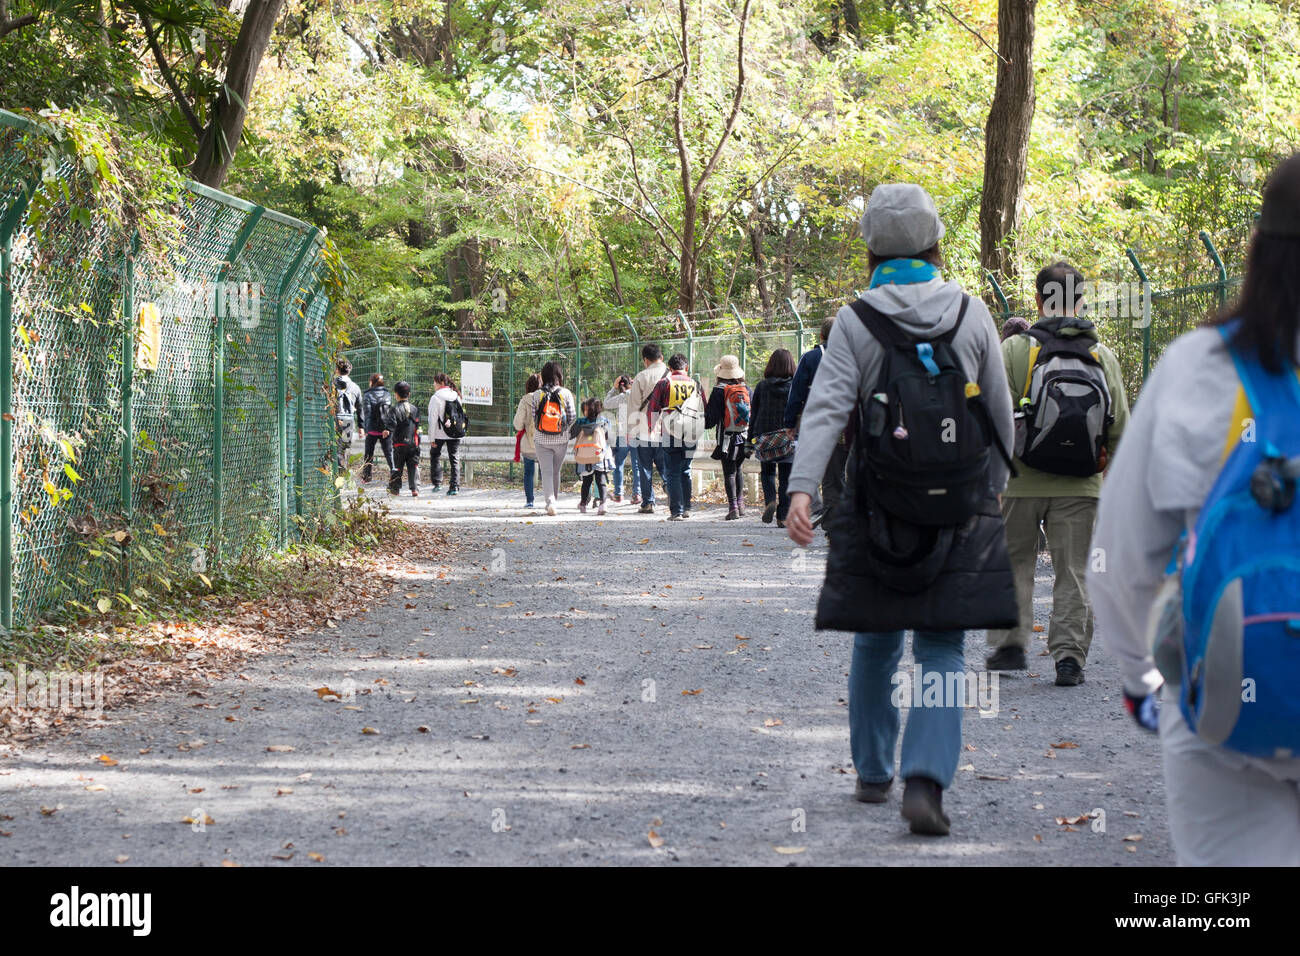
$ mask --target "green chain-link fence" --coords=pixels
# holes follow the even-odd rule
[[[513,435],[512,421],[528,375],[552,358],[562,364],[567,383],[578,396],[603,398],[618,375],[641,370],[640,347],[645,342],[659,343],[666,357],[681,351],[694,375],[708,385],[713,367],[725,353],[738,356],[750,382],[757,383],[773,350],[786,347],[797,357],[816,343],[820,324],[843,304],[840,300],[797,303],[787,300],[780,308],[748,317],[733,309],[626,320],[622,334],[610,329],[583,330],[572,324],[556,332],[445,333],[439,330],[397,330],[368,327],[353,336],[353,347],[346,353],[354,365],[353,376],[363,386],[370,373],[381,372],[390,384],[403,378],[411,383],[416,401],[428,401],[434,373],[445,371],[460,383],[465,362],[491,363],[491,405],[468,405],[472,436]],[[1156,358],[1165,346],[1227,300],[1241,278],[1229,275],[1211,238],[1202,232],[1196,242],[1196,261],[1187,245],[1149,256],[1152,275],[1134,250],[1096,282],[1088,294],[1089,311],[1103,341],[1115,351],[1124,371],[1129,397],[1133,401]],[[998,327],[1013,315],[1036,318],[1032,308],[1013,308],[999,284],[989,275],[990,308]],[[1207,282],[1161,289],[1155,282],[1164,275],[1186,272],[1188,260],[1205,263]],[[1245,248],[1236,229],[1230,233],[1235,260]]]
[[[295,517],[335,504],[334,433],[330,365],[325,343],[326,296],[320,231],[286,216],[197,185],[190,185],[180,200],[181,240],[162,263],[138,255],[138,241],[64,203],[44,212],[38,229],[29,219],[28,201],[39,184],[46,189],[81,173],[69,158],[33,168],[30,145],[42,132],[25,119],[0,111],[0,621],[7,629],[57,609],[131,606],[144,579],[165,589],[209,573],[214,564],[288,542],[296,527]]]

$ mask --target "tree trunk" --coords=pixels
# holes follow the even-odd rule
[[[213,100],[211,115],[199,144],[197,155],[191,167],[191,174],[196,181],[212,187],[219,187],[225,180],[240,140],[247,115],[247,105],[252,96],[254,80],[285,0],[249,0],[239,32],[230,56],[223,87]]]
[[[1008,277],[1015,275],[1009,240],[1018,225],[1020,200],[1026,175],[1029,138],[1035,103],[1033,67],[1034,15],[1036,0],[998,0],[998,61],[995,91],[987,122],[984,180],[979,217],[981,236],[980,261],[985,270]]]

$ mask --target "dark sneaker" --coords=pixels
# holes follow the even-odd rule
[[[728,512],[724,520],[736,520],[740,518],[740,516],[736,508],[732,507]]]
[[[691,515],[691,510],[688,508],[683,511],[681,517],[684,519],[688,519]]]
[[[942,810],[942,789],[937,782],[925,777],[911,777],[906,780],[900,816],[909,821],[911,832],[924,835],[940,836],[949,835],[950,820]]]
[[[454,496],[458,495],[458,489],[454,488],[450,488],[447,493],[448,496]]]
[[[671,514],[667,520],[672,521],[682,521],[684,516],[680,513]]]
[[[777,528],[785,528],[786,524],[785,520],[779,518],[776,522]]]
[[[777,504],[773,503],[767,505],[764,509],[762,516],[762,523],[771,523],[775,515],[777,508]]]
[[[880,783],[867,782],[858,778],[855,787],[855,799],[860,802],[876,804],[882,804],[887,802],[887,796],[892,786],[893,779]]]
[[[1056,663],[1056,686],[1076,686],[1085,682],[1083,667],[1073,657],[1066,657]]]
[[[642,504],[638,510],[638,514],[654,514],[654,504]]]
[[[1027,662],[1025,650],[1017,646],[1006,645],[996,650],[986,658],[986,668],[991,671],[1027,670]]]

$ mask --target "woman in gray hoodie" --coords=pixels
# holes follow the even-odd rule
[[[1215,552],[1212,526],[1197,528],[1203,505],[1236,452],[1259,456],[1279,416],[1296,428],[1288,408],[1252,408],[1234,357],[1254,362],[1283,382],[1300,363],[1300,153],[1278,166],[1265,189],[1257,232],[1252,239],[1241,297],[1205,325],[1180,337],[1168,347],[1144,386],[1101,493],[1088,582],[1098,633],[1122,665],[1124,704],[1141,727],[1160,733],[1170,833],[1179,865],[1300,865],[1300,757],[1255,757],[1202,736],[1190,729],[1180,707],[1181,663],[1166,656],[1165,630],[1156,598],[1177,595],[1180,575],[1165,574],[1180,540],[1203,561]],[[1220,654],[1207,654],[1204,724],[1212,692],[1234,662]],[[1300,595],[1285,593],[1284,570],[1268,571],[1276,598],[1292,612]],[[1221,526],[1258,519],[1248,491]],[[1245,620],[1224,627],[1225,640],[1237,639],[1236,668],[1242,669]],[[1238,708],[1278,708],[1277,696],[1266,702],[1262,693],[1257,703],[1239,703]],[[1181,601],[1163,622],[1182,619]],[[1179,653],[1181,624],[1172,633],[1175,656]],[[1296,520],[1282,509],[1274,521]],[[1246,542],[1247,551],[1264,543],[1254,538]],[[1284,456],[1297,454],[1294,446],[1279,449]],[[1280,692],[1300,695],[1294,684]]]
[[[942,279],[938,243],[945,231],[931,197],[918,185],[890,184],[875,188],[860,223],[873,270],[870,288],[860,298],[915,339],[933,340],[956,328],[950,347],[969,382],[979,384],[991,422],[1006,448],[1012,444],[1012,412],[997,331],[985,305],[976,297],[966,297],[958,283]],[[844,306],[837,315],[804,411],[791,477],[787,533],[795,543],[806,548],[814,540],[810,506],[837,441],[856,406],[871,399],[887,352],[850,306]],[[905,631],[855,633],[849,682],[850,745],[857,774],[856,798],[864,803],[885,803],[894,778],[894,751],[900,725],[896,680]],[[903,740],[900,772],[905,781],[902,810],[913,832],[946,836],[950,822],[942,810],[942,793],[953,781],[961,745],[962,705],[953,699],[936,706],[912,707]],[[923,674],[959,675],[965,673],[964,630],[914,631],[913,654]],[[1003,459],[991,455],[988,475],[992,490],[1000,494],[1009,474]],[[855,496],[847,490],[842,507],[850,507]],[[861,596],[839,595],[840,600],[862,600]]]

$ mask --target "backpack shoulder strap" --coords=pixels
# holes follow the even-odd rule
[[[887,347],[907,348],[913,340],[882,312],[859,298],[850,303],[850,307],[870,333],[878,342]]]
[[[1241,387],[1253,416],[1259,424],[1258,438],[1270,439],[1281,430],[1278,423],[1300,420],[1300,374],[1290,361],[1286,361],[1284,372],[1279,375],[1269,373],[1253,355],[1247,355],[1231,342],[1232,330],[1229,326],[1220,328],[1241,382]]]

